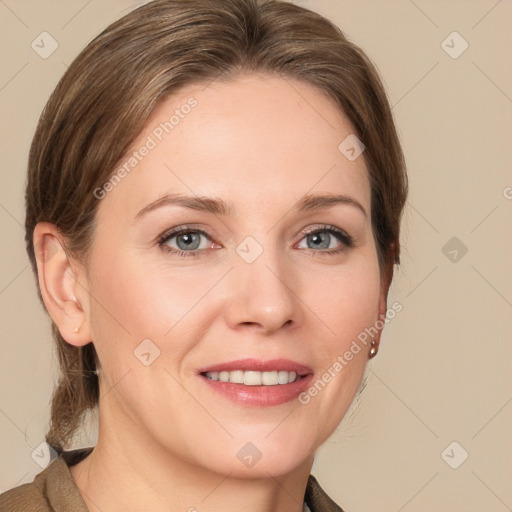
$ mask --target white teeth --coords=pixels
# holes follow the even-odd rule
[[[244,374],[244,385],[262,385],[262,376],[261,372],[255,371],[245,371]]]
[[[274,385],[278,384],[278,373],[277,371],[273,371],[271,372],[263,372],[262,375],[262,384],[265,385]]]
[[[244,382],[244,372],[240,370],[236,370],[238,371],[231,371],[229,377],[229,382],[234,383],[243,384]]]
[[[206,377],[212,380],[239,384],[243,384],[249,386],[258,386],[262,385],[269,386],[292,383],[297,380],[297,376],[296,372],[280,371],[271,371],[267,372],[251,371],[236,370],[230,372],[226,371],[216,372],[207,372]]]
[[[287,384],[288,382],[288,372],[286,371],[279,371],[278,374],[278,383],[281,384]]]

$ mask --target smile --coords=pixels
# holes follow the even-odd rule
[[[210,379],[215,381],[226,382],[237,384],[242,384],[248,386],[271,386],[288,384],[300,379],[301,377],[294,372],[289,372],[285,370],[263,372],[259,371],[252,371],[236,370],[234,371],[208,372],[204,375]]]
[[[206,368],[201,368],[198,373],[202,380],[214,394],[213,396],[221,396],[238,405],[262,407],[276,406],[292,401],[309,386],[314,376],[312,369],[299,363],[286,359],[265,360],[253,359],[240,360],[217,364]]]

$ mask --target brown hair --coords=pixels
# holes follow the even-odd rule
[[[366,147],[364,154],[371,186],[372,224],[383,278],[390,283],[394,264],[399,262],[399,238],[400,220],[407,193],[407,183],[404,160],[387,98],[375,68],[359,48],[347,40],[339,28],[318,14],[281,0],[155,0],[130,13],[110,26],[90,43],[73,62],[60,81],[42,113],[30,150],[26,194],[26,247],[33,269],[37,273],[33,240],[34,226],[41,221],[53,222],[63,235],[68,253],[85,263],[94,232],[96,208],[99,202],[93,191],[105,183],[159,102],[185,85],[235,77],[244,70],[303,80],[327,94],[349,118],[358,136]],[[62,375],[52,397],[50,427],[46,438],[49,444],[60,451],[70,444],[85,412],[94,409],[99,399],[96,352],[92,343],[80,348],[68,344],[52,324]]]

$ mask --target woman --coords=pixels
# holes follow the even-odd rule
[[[299,6],[275,0],[154,0],[111,25],[82,52],[66,72],[44,110],[31,147],[26,198],[26,242],[41,297],[51,318],[63,375],[52,399],[51,423],[46,442],[60,455],[33,482],[0,495],[0,510],[90,510],[212,511],[225,510],[312,512],[340,510],[310,474],[315,451],[341,422],[361,384],[367,363],[377,353],[387,307],[386,298],[400,250],[398,229],[407,191],[403,156],[383,86],[368,58],[326,19]],[[94,448],[69,451],[86,413],[99,410],[99,440]]]

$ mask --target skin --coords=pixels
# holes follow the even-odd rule
[[[333,433],[353,400],[368,361],[369,344],[305,406],[296,400],[270,408],[238,405],[210,390],[198,375],[196,369],[217,363],[250,357],[265,359],[288,358],[311,367],[318,379],[366,328],[373,325],[385,312],[388,287],[382,283],[370,217],[370,187],[364,157],[349,162],[337,147],[353,130],[349,122],[326,96],[308,84],[275,77],[247,74],[229,82],[187,87],[159,105],[132,148],[140,148],[154,129],[192,96],[199,104],[100,202],[88,269],[66,257],[63,239],[53,224],[39,223],[33,238],[40,248],[53,244],[52,257],[38,260],[40,285],[47,308],[66,341],[79,347],[93,341],[101,363],[99,440],[92,454],[70,470],[90,510],[214,511],[239,509],[254,512],[273,510],[300,512],[315,450]],[[137,213],[168,192],[214,197],[233,202],[233,215],[217,215],[173,205],[160,207],[137,220]],[[168,229],[184,225],[206,230],[212,239],[201,237],[202,254],[182,258],[161,248],[156,240]],[[360,203],[367,215],[354,205],[344,204],[299,213],[294,206],[305,194],[343,194]],[[354,239],[350,248],[332,236],[327,250],[308,241],[306,229],[327,225],[342,229]],[[263,253],[250,265],[236,253],[237,246],[249,235],[263,247]],[[134,350],[147,337],[159,348],[160,356],[147,367],[134,356]],[[263,454],[256,465],[248,469],[235,455],[249,441]],[[176,237],[166,244],[178,250]],[[324,251],[345,248],[334,255]]]

